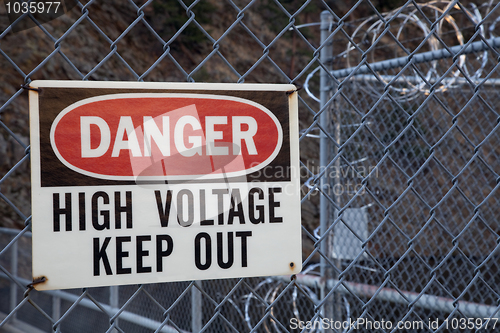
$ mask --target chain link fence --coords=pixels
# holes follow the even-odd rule
[[[0,331],[65,332],[495,332],[500,326],[499,222],[500,212],[500,136],[499,87],[500,8],[498,1],[278,1],[173,1],[63,1],[65,14],[42,25],[29,12],[9,21],[6,6],[0,8],[0,213]],[[36,79],[288,83],[304,86],[299,95],[303,245],[303,272],[297,276],[198,281],[41,292],[32,289],[31,260],[28,98],[23,85]]]

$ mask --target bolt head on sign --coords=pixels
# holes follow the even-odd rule
[[[301,245],[297,93],[294,85],[262,84],[151,83],[70,81],[33,81],[29,92],[31,137],[33,278],[46,278],[34,287],[40,290],[179,281],[296,274],[301,271]]]

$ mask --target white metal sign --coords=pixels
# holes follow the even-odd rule
[[[44,277],[45,282],[35,285],[40,290],[158,282],[294,274],[301,270],[301,246],[297,96],[294,85],[205,84],[54,81],[33,81],[30,94],[32,186],[33,279]]]

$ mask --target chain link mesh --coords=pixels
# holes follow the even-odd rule
[[[500,309],[499,250],[500,184],[500,99],[498,1],[319,1],[279,0],[247,1],[173,1],[93,1],[78,1],[60,18],[29,28],[37,19],[28,13],[9,23],[4,6],[0,10],[0,212],[0,330],[14,326],[29,332],[228,332],[477,332],[494,332]],[[43,292],[31,288],[31,261],[28,97],[22,86],[36,79],[295,83],[304,87],[299,96],[304,271],[296,276],[198,281]]]

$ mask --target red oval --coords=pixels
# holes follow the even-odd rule
[[[161,180],[203,178],[210,179],[243,175],[260,169],[271,162],[278,154],[282,141],[282,129],[276,117],[265,107],[252,101],[229,96],[190,94],[144,94],[136,93],[99,96],[80,101],[64,109],[55,120],[51,129],[51,145],[58,158],[68,167],[80,173],[101,179],[130,180],[142,179]],[[82,139],[82,131],[90,135]],[[154,123],[144,123],[151,119],[143,117],[151,117]],[[145,141],[144,134],[152,139]],[[110,143],[106,149],[107,137]],[[187,151],[183,148],[190,148],[194,150]],[[241,145],[241,154],[237,153]],[[148,145],[151,149],[148,155]],[[213,147],[210,154],[209,147]]]

